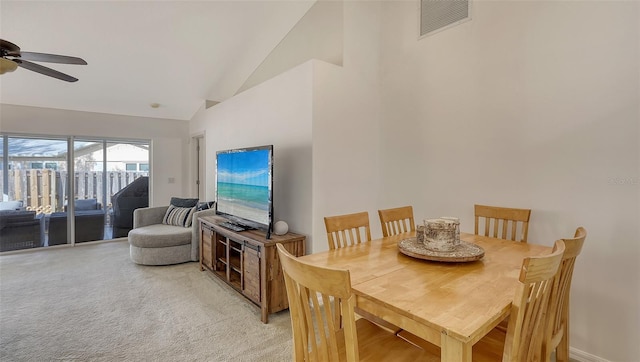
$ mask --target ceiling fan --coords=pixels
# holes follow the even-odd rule
[[[50,68],[32,62],[32,61],[68,64],[86,65],[88,63],[81,58],[75,57],[51,54],[30,52],[24,52],[16,45],[6,40],[0,39],[0,74],[14,71],[17,67],[21,67],[36,72],[68,82],[76,82],[78,79]]]

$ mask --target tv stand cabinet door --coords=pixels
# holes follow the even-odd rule
[[[205,224],[201,222],[200,225],[201,236],[200,239],[200,249],[201,253],[200,258],[200,269],[204,270],[205,267],[210,270],[213,270],[214,260],[213,252],[214,240],[214,231],[209,227]]]
[[[260,254],[260,248],[249,244],[245,242],[243,249],[243,279],[242,288],[243,294],[256,303],[261,305],[261,278],[260,267],[261,263]]]

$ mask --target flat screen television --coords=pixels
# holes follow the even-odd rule
[[[240,148],[220,151],[216,152],[216,197],[217,213],[233,222],[247,227],[265,230],[268,238],[272,229],[273,207],[273,144],[259,147]]]

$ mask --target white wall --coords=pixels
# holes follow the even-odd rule
[[[330,0],[320,0],[316,2],[270,53],[254,71],[240,88],[239,93],[281,73],[311,59],[321,60],[338,65],[342,65],[343,51],[343,7],[341,2]]]
[[[327,237],[324,221],[324,216],[347,214],[364,211],[369,213],[372,235],[381,236],[377,215],[377,201],[380,184],[380,161],[378,144],[379,120],[377,97],[378,87],[366,87],[366,82],[358,82],[359,77],[355,77],[348,70],[323,62],[316,62],[314,76],[313,149],[313,203],[312,208],[314,244],[310,251],[316,252],[328,249]]]
[[[379,41],[377,37],[380,19],[380,5],[375,2],[348,2],[344,8],[344,66],[340,67],[319,61],[315,62],[314,83],[313,124],[313,207],[312,211],[314,243],[312,251],[316,252],[329,249],[323,217],[364,211],[368,211],[373,237],[381,237],[380,226],[377,214],[381,175],[385,171],[381,170],[379,141],[380,133],[380,100],[378,70]]]
[[[529,242],[551,245],[558,238],[572,236],[577,226],[585,226],[589,233],[575,269],[571,308],[571,347],[613,361],[640,361],[640,263],[640,236],[639,67],[639,2],[474,1],[473,20],[440,33],[418,40],[416,2],[383,2],[381,37],[382,121],[381,153],[384,170],[381,207],[412,203],[417,220],[449,214],[461,217],[461,230],[473,232],[473,203],[532,208]]]
[[[0,132],[26,134],[98,137],[126,139],[140,139],[151,140],[150,163],[151,174],[150,195],[150,205],[167,205],[172,196],[188,196],[187,162],[182,162],[188,159],[187,145],[188,139],[188,123],[184,121],[103,114],[0,104]],[[174,182],[170,183],[168,178],[173,178]]]
[[[308,232],[311,228],[311,166],[311,120],[312,62],[307,62],[208,109],[201,109],[192,120],[190,127],[190,134],[204,133],[206,145],[206,190],[207,200],[213,200],[215,196],[215,161],[216,151],[242,147],[258,146],[272,144],[274,148],[274,220],[283,220],[287,222],[291,231],[302,233],[308,236],[307,245],[311,244],[311,238]]]

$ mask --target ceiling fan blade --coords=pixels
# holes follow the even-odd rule
[[[59,55],[42,53],[30,52],[25,52],[20,52],[20,57],[25,60],[56,63],[69,64],[87,65],[86,61],[80,58],[76,57]]]
[[[65,81],[70,82],[74,82],[78,81],[78,79],[44,66],[24,60],[18,59],[12,60],[17,63],[20,67],[39,73],[52,77]]]

